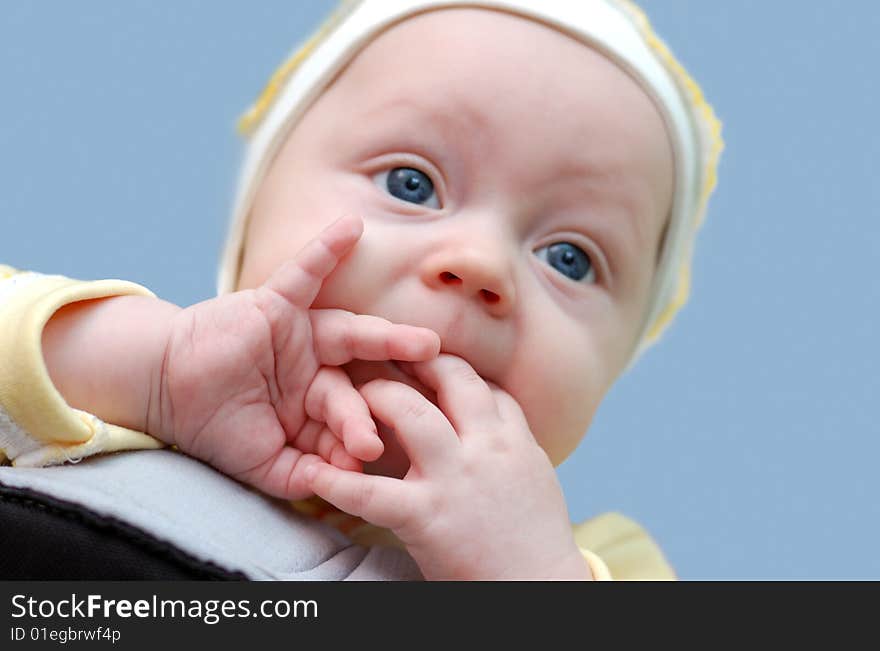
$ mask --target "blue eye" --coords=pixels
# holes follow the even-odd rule
[[[399,167],[378,174],[374,177],[377,184],[393,196],[401,200],[433,208],[439,208],[439,202],[431,179],[425,174],[417,169],[405,167]]]
[[[589,256],[580,248],[568,242],[560,242],[540,249],[535,253],[540,258],[562,274],[578,282],[586,279],[586,282],[593,283],[596,279],[595,270]]]

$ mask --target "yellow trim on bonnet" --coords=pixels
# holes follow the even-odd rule
[[[306,43],[277,68],[255,101],[239,119],[237,125],[237,130],[241,135],[248,136],[254,131],[265,115],[277,95],[290,76],[332,30],[337,24],[344,13],[344,5],[338,8],[330,16],[306,42]]]
[[[623,9],[627,11],[647,43],[671,72],[675,74],[681,85],[687,92],[693,106],[707,128],[711,144],[709,154],[704,167],[704,181],[693,217],[696,221],[690,226],[695,232],[704,221],[709,198],[717,184],[717,167],[724,144],[721,133],[722,125],[711,106],[706,100],[701,88],[675,57],[667,46],[654,31],[644,11],[630,0],[616,0]],[[684,258],[678,272],[678,278],[676,290],[669,302],[651,325],[646,335],[646,339],[649,344],[655,342],[670,323],[676,314],[687,301],[690,293],[692,246],[682,253]]]

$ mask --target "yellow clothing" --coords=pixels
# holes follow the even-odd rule
[[[44,466],[73,461],[98,453],[127,449],[145,449],[162,447],[161,443],[143,433],[104,423],[90,414],[69,407],[51,382],[41,353],[41,338],[44,325],[60,307],[77,301],[119,295],[139,294],[153,296],[148,290],[133,283],[117,280],[82,282],[63,277],[16,271],[10,267],[0,266],[0,402],[0,452],[18,466]]]
[[[42,357],[41,338],[44,325],[60,307],[76,301],[120,295],[153,295],[150,291],[136,284],[119,280],[85,282],[27,272],[18,272],[10,267],[0,265],[0,427],[0,462],[7,461],[17,466],[45,466],[78,460],[91,455],[113,451],[158,448],[163,444],[144,433],[105,423],[91,414],[69,407],[52,383]],[[596,578],[633,579],[675,579],[674,574],[657,546],[641,527],[618,513],[606,513],[574,527],[575,540],[581,548]],[[358,544],[400,545],[391,533],[334,509],[318,500],[308,500],[294,505],[299,509],[333,525]]]

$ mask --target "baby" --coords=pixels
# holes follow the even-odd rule
[[[57,414],[51,445],[29,407],[0,382],[0,401],[9,422],[0,444],[14,463],[40,465],[110,450],[170,444],[273,496],[298,500],[316,494],[342,510],[395,533],[428,579],[604,578],[603,562],[577,546],[554,469],[576,448],[610,385],[656,337],[686,297],[691,244],[708,199],[721,146],[717,122],[693,84],[633,6],[621,2],[447,2],[347,2],[308,45],[281,68],[244,122],[251,139],[221,273],[219,297],[181,310],[137,286],[115,281],[87,284],[40,276],[10,299],[6,314],[20,314],[34,351],[40,349],[58,395],[47,391],[41,415]]]

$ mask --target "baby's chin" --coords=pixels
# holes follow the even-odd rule
[[[353,386],[357,387],[373,379],[382,378],[400,382],[414,388],[432,403],[437,404],[436,394],[417,379],[405,373],[392,361],[373,361],[355,360],[342,366],[351,379]],[[376,461],[364,463],[365,473],[400,478],[405,476],[409,468],[409,461],[392,429],[384,423],[376,419],[377,429],[385,447],[383,454]]]

